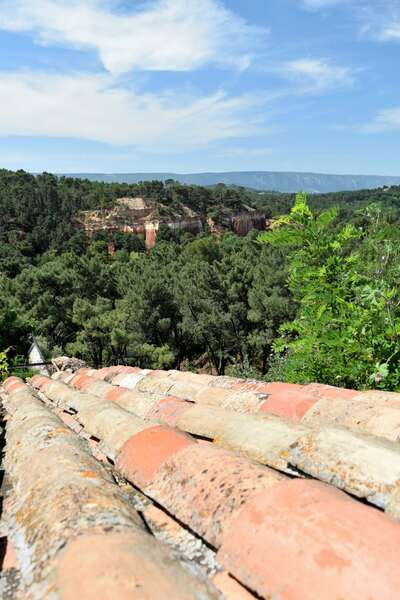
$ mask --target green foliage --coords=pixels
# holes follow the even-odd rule
[[[12,281],[0,273],[0,348],[8,348],[8,357],[11,361],[17,355],[26,353],[30,345],[29,336],[31,329],[31,324],[28,317],[23,310],[21,311],[16,301]]]
[[[9,371],[8,376],[16,376],[20,378],[25,379],[29,377],[33,377],[34,375],[39,373],[38,369],[26,367],[26,357],[22,355],[16,355],[9,366]]]
[[[143,368],[164,369],[171,369],[175,363],[175,356],[167,344],[162,346],[155,346],[150,344],[144,343],[137,348],[137,362],[141,364]]]
[[[246,358],[243,363],[233,363],[228,366],[226,370],[226,375],[231,377],[247,379],[256,379],[260,378],[260,374],[258,369],[255,366],[251,365],[248,358]]]
[[[0,381],[4,381],[9,375],[9,371],[8,354],[10,350],[10,348],[8,348],[0,352]]]
[[[339,210],[331,208],[319,215],[312,214],[304,195],[299,195],[290,214],[279,219],[276,228],[260,237],[261,242],[280,247],[287,246],[290,256],[288,286],[298,307],[296,317],[280,327],[281,337],[274,342],[275,351],[285,354],[284,377],[287,381],[301,383],[314,381],[356,388],[368,386],[396,389],[400,384],[399,356],[400,352],[400,319],[398,287],[400,249],[397,229],[389,226],[379,207],[373,206],[366,211],[366,227],[360,229],[351,224],[335,226]]]
[[[38,335],[48,358],[61,354],[75,354],[94,366],[113,363],[135,364],[149,368],[183,368],[208,370],[214,373],[302,381],[316,380],[355,387],[371,386],[395,390],[399,385],[399,258],[400,188],[312,196],[258,192],[221,184],[210,188],[155,181],[136,184],[107,184],[45,174],[36,177],[22,171],[15,172],[0,170],[0,348],[10,348],[8,354],[9,372],[19,372],[19,364],[26,362],[30,333]],[[261,235],[262,245],[257,240],[257,231],[241,238],[229,232],[216,236],[205,233],[195,236],[161,226],[155,247],[147,252],[139,235],[101,232],[90,241],[74,222],[79,211],[112,208],[117,198],[142,196],[152,203],[154,217],[188,216],[188,209],[205,220],[210,216],[220,225],[227,225],[233,213],[254,209],[263,211],[271,220],[271,229]],[[116,249],[113,256],[108,255],[110,240]]]

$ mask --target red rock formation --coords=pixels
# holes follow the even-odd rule
[[[210,218],[204,219],[182,204],[181,214],[175,213],[168,217],[160,217],[154,204],[141,198],[120,198],[113,208],[104,210],[86,211],[81,212],[77,219],[78,226],[84,229],[90,238],[98,232],[106,232],[110,234],[114,232],[131,233],[144,236],[146,247],[149,249],[153,247],[156,241],[158,231],[161,224],[168,226],[171,230],[182,230],[196,235],[204,230],[208,224],[211,233],[219,233],[230,229],[239,235],[245,235],[252,229],[264,230],[266,225],[265,215],[253,211],[236,215],[227,214],[222,223],[217,223]],[[167,207],[161,207],[166,211]]]
[[[145,244],[147,249],[150,249],[154,247],[156,241],[157,233],[159,227],[159,223],[147,223],[145,226]]]
[[[110,241],[109,239],[108,246],[108,252],[109,256],[114,256],[115,252],[115,246],[111,239]]]

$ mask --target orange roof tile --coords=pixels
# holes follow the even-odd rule
[[[181,598],[225,598],[235,600],[260,597],[284,600],[360,600],[397,600],[400,577],[397,565],[400,555],[400,394],[346,390],[316,384],[298,386],[180,372],[115,367],[96,370],[81,369],[77,374],[57,374],[53,379],[37,375],[26,384],[14,377],[3,383],[4,407],[8,413],[5,467],[12,484],[4,516],[9,539],[13,545],[26,598],[43,597],[52,591],[55,598]]]

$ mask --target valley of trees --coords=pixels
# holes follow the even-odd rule
[[[221,185],[210,188],[181,185],[173,181],[136,184],[106,184],[44,174],[38,176],[0,170],[0,378],[24,363],[32,332],[36,335],[47,357],[63,354],[79,356],[93,366],[120,363],[152,368],[177,368],[301,383],[312,381],[356,388],[400,389],[400,187],[310,196],[259,192]],[[154,249],[146,251],[142,239],[132,234],[112,234],[116,253],[110,257],[107,238],[99,234],[89,244],[84,233],[75,228],[73,219],[77,211],[105,208],[122,196],[143,196],[170,208],[183,203],[200,214],[218,219],[227,208],[235,213],[247,206],[264,212],[274,221],[270,232],[251,232],[243,239],[229,232],[220,235],[176,233],[162,227]]]

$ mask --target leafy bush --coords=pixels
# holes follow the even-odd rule
[[[0,381],[4,381],[9,375],[9,371],[8,358],[7,356],[10,349],[8,348],[0,353]]]
[[[274,229],[260,236],[260,242],[285,247],[290,251],[288,286],[298,306],[296,317],[279,328],[281,334],[274,344],[275,352],[285,356],[283,374],[286,381],[296,383],[313,381],[356,388],[371,387],[394,390],[400,387],[400,299],[398,286],[400,250],[397,227],[390,226],[378,206],[371,206],[364,213],[366,227],[358,228],[351,224],[335,226],[338,209],[332,208],[319,215],[313,214],[308,205],[306,194],[298,194],[291,212],[277,221]]]

